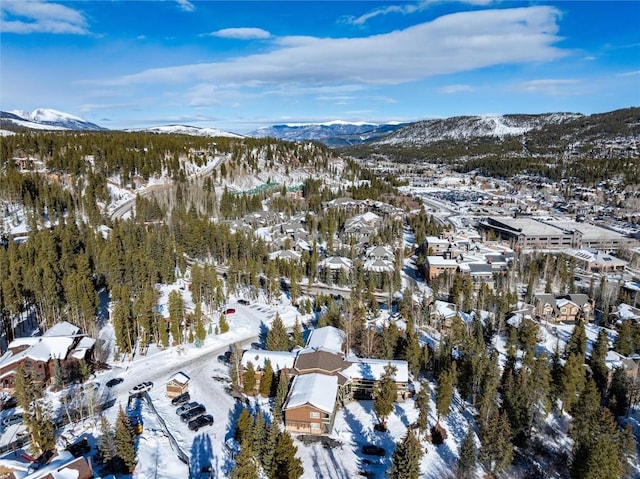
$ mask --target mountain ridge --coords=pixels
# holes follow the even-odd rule
[[[39,130],[69,130],[92,131],[104,131],[108,129],[85,120],[77,116],[62,112],[57,110],[44,108],[39,108],[30,112],[22,110],[0,111],[0,119],[3,121],[20,128],[25,128]]]

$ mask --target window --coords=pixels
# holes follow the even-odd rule
[[[310,412],[310,418],[320,418],[320,413],[318,412]]]
[[[316,423],[311,423],[311,429],[314,430],[320,429],[320,424]]]

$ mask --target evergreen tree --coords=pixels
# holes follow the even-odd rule
[[[273,380],[274,373],[272,368],[271,361],[268,359],[265,364],[260,383],[260,394],[265,397],[270,397],[272,392]]]
[[[24,418],[24,422],[27,426],[31,437],[31,449],[40,454],[55,449],[55,429],[51,419],[51,414],[50,407],[46,405],[40,400],[35,400],[32,404],[30,409]]]
[[[584,364],[586,354],[587,340],[584,320],[580,318],[577,320],[572,333],[565,349],[565,357],[568,358],[572,354],[577,355]]]
[[[243,407],[237,420],[234,433],[234,437],[238,443],[243,443],[247,440],[251,442],[250,440],[251,438],[254,419],[250,412],[247,408]]]
[[[266,425],[264,414],[262,412],[258,411],[254,420],[252,431],[251,439],[256,457],[260,457],[261,449],[265,442],[267,434],[267,430]]]
[[[511,443],[511,432],[507,416],[494,409],[486,424],[481,430],[481,444],[479,458],[487,470],[494,474],[506,470],[509,466],[513,458],[513,447]]]
[[[374,398],[373,409],[380,422],[381,427],[386,430],[386,420],[393,409],[393,405],[397,397],[397,387],[394,379],[397,369],[389,364],[384,367],[384,371],[374,392]]]
[[[304,471],[300,458],[296,457],[297,452],[297,448],[293,443],[293,441],[289,433],[285,431],[279,434],[276,444],[275,451],[272,464],[271,477],[282,479],[298,479],[303,475]]]
[[[251,395],[255,394],[256,384],[256,380],[255,369],[253,363],[249,361],[244,372],[243,379],[243,389],[245,393]]]
[[[304,346],[304,342],[303,337],[301,325],[297,317],[296,318],[292,332],[292,336],[291,340],[290,349],[294,349],[296,347],[300,347]]]
[[[417,422],[419,433],[424,434],[428,429],[428,417],[430,406],[430,389],[428,381],[421,381],[420,385],[420,389],[415,399],[415,406],[418,410],[418,415]]]
[[[136,463],[135,437],[132,431],[131,423],[129,418],[121,406],[120,406],[115,425],[115,446],[116,456],[122,464],[125,472],[131,473],[135,469]]]
[[[600,402],[601,398],[593,380],[589,380],[586,384],[571,412],[573,419],[569,431],[569,435],[574,441],[574,448],[589,441],[591,434],[595,427],[600,417]]]
[[[230,474],[230,479],[260,479],[259,467],[257,462],[249,440],[245,438],[241,445],[240,452],[236,457],[234,466]]]
[[[200,344],[204,342],[207,334],[202,317],[201,304],[202,303],[198,302],[195,309],[195,317],[196,321],[195,332],[196,337]]]
[[[115,439],[115,433],[108,419],[102,415],[100,425],[100,431],[101,433],[97,441],[97,447],[102,463],[108,464],[110,471],[112,466],[111,461],[116,456]]]
[[[460,447],[455,476],[458,479],[473,479],[475,476],[475,471],[477,460],[477,452],[474,437],[473,427],[469,427],[466,435]]]
[[[420,463],[423,453],[420,443],[411,429],[407,429],[407,433],[401,442],[397,444],[392,456],[392,464],[386,476],[390,479],[418,479],[420,475]]]
[[[588,363],[592,371],[594,380],[602,397],[605,395],[608,381],[608,369],[606,365],[606,358],[609,348],[609,343],[608,334],[604,328],[599,331],[598,336],[588,360]]]
[[[626,415],[630,404],[629,397],[629,379],[626,371],[624,367],[617,367],[614,371],[611,381],[611,384],[607,396],[607,406],[614,416],[622,416]]]
[[[622,479],[625,468],[624,464],[627,452],[624,448],[614,418],[607,409],[601,409],[598,418],[593,424],[593,428],[588,434],[584,434],[580,443],[576,445],[573,459],[571,465],[571,477],[575,479]]]
[[[182,344],[183,340],[182,335],[182,323],[184,319],[184,302],[182,297],[178,291],[174,290],[169,293],[168,302],[169,320],[171,336],[174,344]]]
[[[614,343],[614,350],[620,354],[624,356],[628,356],[632,355],[635,351],[635,343],[633,337],[633,329],[630,320],[624,320],[618,330],[618,335]]]
[[[282,409],[284,405],[289,389],[290,383],[290,379],[288,373],[284,370],[280,370],[278,377],[278,382],[276,390],[276,395],[273,407],[274,423],[279,423],[282,419]]]
[[[436,404],[436,411],[438,416],[438,420],[442,417],[446,417],[449,413],[450,407],[454,392],[453,379],[453,375],[451,371],[447,369],[441,373],[436,390],[436,396],[435,400]]]
[[[407,325],[406,342],[405,354],[404,355],[409,367],[409,371],[414,377],[417,376],[420,371],[421,359],[421,350],[417,334],[414,329],[413,321],[409,321]]]
[[[219,324],[219,334],[223,334],[229,331],[230,328],[229,323],[227,319],[227,315],[224,313],[220,315]]]
[[[288,351],[289,342],[287,332],[279,313],[276,313],[276,316],[273,321],[270,329],[267,334],[266,345],[267,350],[274,351]]]
[[[561,380],[561,390],[560,397],[563,403],[563,409],[569,411],[570,411],[573,406],[585,383],[585,371],[582,358],[579,354],[570,354],[567,359],[562,371]]]
[[[269,426],[266,433],[266,438],[261,449],[260,461],[265,472],[268,477],[273,477],[271,473],[273,468],[273,462],[277,441],[280,434],[280,428],[277,422],[273,421]]]

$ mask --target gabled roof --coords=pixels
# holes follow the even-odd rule
[[[247,367],[250,361],[256,369],[264,369],[264,368],[268,359],[269,360],[274,371],[279,371],[283,369],[289,369],[293,368],[298,352],[257,350],[248,350],[243,353],[241,361],[243,367]]]
[[[346,366],[342,353],[331,350],[314,348],[309,348],[300,350],[295,362],[295,368],[298,372],[321,371],[327,374],[334,374],[338,372]]]
[[[188,383],[190,379],[185,373],[181,372],[178,372],[173,375],[167,380],[167,383],[172,383],[172,382],[184,385]]]
[[[330,415],[335,410],[336,399],[338,388],[338,377],[314,373],[296,376],[293,379],[289,395],[284,407],[285,410],[300,407],[306,405],[310,405]]]
[[[371,260],[367,260],[363,266],[364,270],[368,271],[379,272],[388,272],[393,271],[394,267],[390,261],[386,261],[381,259],[375,259]]]
[[[331,326],[327,326],[312,330],[306,342],[305,348],[317,349],[321,348],[337,352],[341,352],[344,341],[346,338],[345,332],[337,328]]]
[[[345,360],[351,364],[340,373],[350,379],[360,379],[376,381],[381,379],[386,366],[390,365],[396,368],[394,379],[397,382],[408,382],[408,362],[401,360],[390,360],[350,357]]]
[[[352,261],[348,258],[344,257],[332,256],[334,257],[329,257],[325,259],[320,262],[320,266],[330,269],[334,270],[339,269],[343,269],[350,270],[352,266]]]

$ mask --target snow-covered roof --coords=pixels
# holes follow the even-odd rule
[[[74,342],[74,338],[68,337],[52,337],[44,338],[43,336],[42,340],[35,344],[25,351],[26,355],[33,360],[45,362],[53,358],[65,358]]]
[[[279,371],[283,369],[289,369],[293,368],[298,352],[258,350],[248,350],[243,353],[241,361],[242,365],[246,368],[250,361],[256,369],[264,369],[264,368],[268,359],[269,360],[274,371]]]
[[[625,303],[621,303],[621,304],[617,306],[617,313],[619,318],[623,320],[630,319],[640,319],[640,310],[629,305]]]
[[[346,336],[345,332],[337,328],[330,326],[319,328],[312,330],[307,340],[305,347],[308,348],[320,349],[321,348],[340,352]]]
[[[43,337],[68,336],[72,336],[76,335],[80,332],[80,328],[66,321],[62,321],[57,323],[50,328],[42,335]]]
[[[442,256],[427,256],[427,261],[430,266],[445,266],[456,267],[459,265],[455,259],[446,259]]]
[[[605,359],[605,363],[608,368],[612,370],[623,366],[623,361],[622,363],[623,356],[614,351],[608,351]]]
[[[320,262],[320,266],[334,270],[335,269],[345,269],[349,270],[352,266],[352,261],[348,258],[344,257],[332,256],[334,257],[329,257],[325,259]]]
[[[436,300],[434,303],[435,311],[440,315],[445,318],[452,317],[457,314],[456,306],[454,304],[445,302],[444,301]]]
[[[345,361],[353,363],[341,372],[342,375],[350,379],[362,379],[375,381],[380,379],[384,372],[385,367],[390,365],[396,368],[396,372],[394,378],[396,382],[408,382],[408,362],[401,360],[391,360],[364,358],[349,357]]]
[[[390,261],[386,261],[381,259],[372,259],[374,260],[369,260],[365,263],[363,267],[366,271],[381,272],[389,271],[393,271],[394,267]]]
[[[173,375],[167,380],[167,383],[174,382],[179,384],[183,384],[183,385],[188,383],[190,379],[185,373],[181,372],[178,372]]]
[[[95,345],[96,341],[95,339],[87,336],[81,338],[80,342],[77,344],[76,349],[89,349],[93,347]]]
[[[307,404],[311,405],[329,414],[332,413],[335,407],[338,388],[338,377],[315,373],[296,376],[294,377],[288,399],[284,409],[290,409],[303,406]]]

